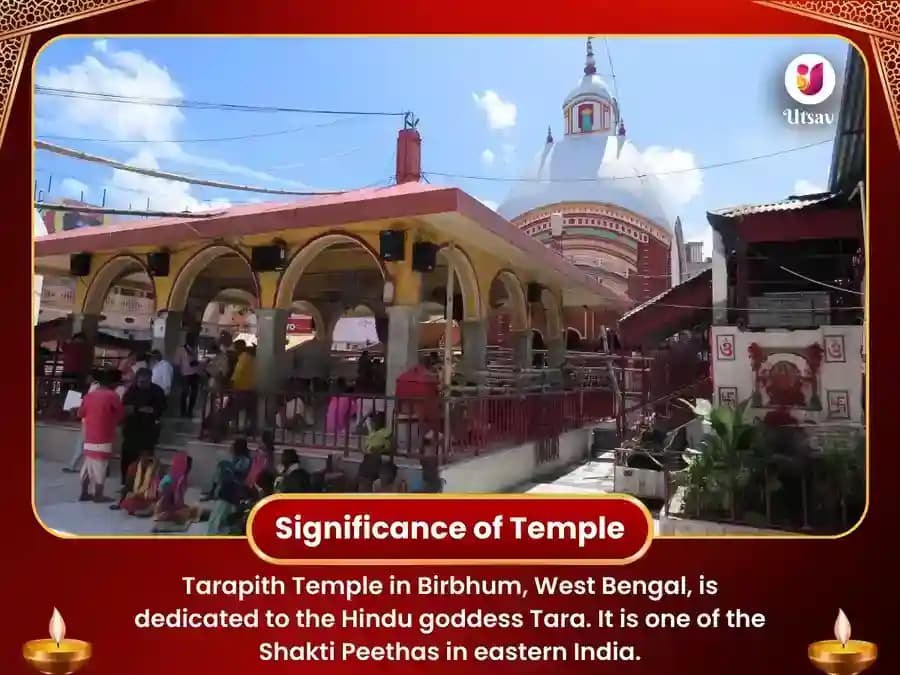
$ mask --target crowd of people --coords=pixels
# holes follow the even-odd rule
[[[330,398],[324,426],[333,433],[347,428],[353,418],[358,423],[355,432],[365,434],[364,453],[356,474],[340,454],[328,456],[324,468],[312,470],[293,448],[276,449],[272,430],[263,431],[257,447],[251,450],[246,434],[233,439],[228,458],[218,463],[213,478],[197,504],[187,504],[187,488],[194,461],[186,452],[173,448],[167,468],[157,446],[174,385],[177,385],[177,414],[190,419],[198,403],[207,407],[203,419],[214,421],[218,411],[209,408],[222,398],[204,393],[227,391],[235,408],[227,412],[245,416],[244,431],[252,433],[255,421],[255,365],[253,349],[241,342],[221,344],[204,360],[198,354],[196,337],[189,335],[170,364],[158,351],[131,354],[115,368],[95,370],[86,378],[70,371],[66,376],[79,378],[75,390],[84,392],[77,410],[81,432],[70,463],[62,470],[80,475],[80,500],[101,503],[134,517],[152,519],[154,532],[185,532],[193,523],[204,522],[210,535],[239,535],[245,532],[247,516],[255,503],[273,493],[357,492],[441,492],[442,486],[436,457],[422,457],[420,476],[413,485],[406,484],[394,459],[395,443],[383,410],[374,406],[363,410],[347,384],[339,380],[337,392]],[[377,366],[364,354],[358,365],[357,386],[367,391],[377,383]],[[111,466],[117,455],[120,461],[120,488],[112,497],[106,491]]]

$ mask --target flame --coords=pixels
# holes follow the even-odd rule
[[[834,629],[834,634],[837,640],[845,647],[851,636],[851,625],[846,615],[841,608],[839,609],[839,613],[835,622]]]
[[[59,646],[65,637],[66,627],[65,623],[58,609],[54,608],[49,625],[50,638]]]

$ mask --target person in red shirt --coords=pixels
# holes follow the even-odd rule
[[[92,364],[92,352],[91,347],[83,333],[77,333],[62,346],[63,377],[77,380],[77,387],[82,388],[85,381],[91,370]]]
[[[83,422],[84,460],[81,471],[82,488],[80,501],[110,502],[114,500],[103,495],[109,461],[112,455],[118,425],[124,414],[123,404],[114,389],[116,381],[109,372],[98,373],[98,388],[84,396],[78,415]]]

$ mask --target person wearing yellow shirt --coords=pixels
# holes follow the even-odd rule
[[[233,392],[235,412],[235,422],[250,435],[255,427],[256,407],[255,389],[256,385],[256,370],[255,357],[252,348],[248,349],[245,343],[239,340],[234,343],[233,348],[237,354],[237,358],[230,382]],[[241,424],[241,412],[244,412],[244,423]]]
[[[231,386],[234,390],[241,391],[251,391],[255,390],[256,381],[256,375],[255,358],[251,350],[247,348],[243,341],[238,341],[234,343],[234,348],[238,355],[234,370],[231,379]]]

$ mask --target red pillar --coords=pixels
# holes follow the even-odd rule
[[[421,136],[415,128],[404,128],[398,132],[396,159],[396,184],[421,181]]]

